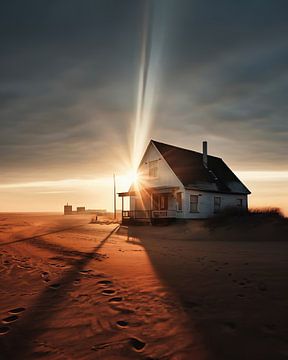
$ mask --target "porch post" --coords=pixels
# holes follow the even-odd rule
[[[151,192],[150,195],[150,221],[152,221],[152,216],[153,202],[153,196]]]
[[[121,219],[123,223],[123,218],[124,204],[124,198],[122,195],[122,202],[121,200],[122,206]]]

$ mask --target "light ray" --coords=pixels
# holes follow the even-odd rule
[[[157,1],[147,0],[145,3],[145,7],[143,23],[140,65],[138,80],[138,89],[137,96],[136,113],[134,121],[132,140],[131,156],[133,169],[136,169],[146,146],[148,142],[149,134],[153,121],[153,115],[155,108],[157,88],[159,85],[160,72],[160,67],[164,37],[165,24],[166,20],[165,4],[168,4],[161,1]]]

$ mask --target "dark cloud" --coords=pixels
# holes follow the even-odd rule
[[[1,126],[0,145],[2,175],[16,167],[21,171],[32,171],[34,175],[33,169],[54,168],[63,165],[64,169],[91,162],[94,158],[95,166],[94,170],[97,174],[97,165],[102,164],[100,159],[107,150],[106,140],[111,130],[118,131],[128,126],[129,118],[126,113],[134,107],[135,99],[136,77],[138,70],[142,14],[143,6],[141,1],[103,1],[86,1],[81,4],[77,1],[59,1],[29,2],[13,1],[1,4],[0,19],[1,48],[0,65],[0,122]]]
[[[284,169],[283,157],[288,153],[287,136],[288,131],[286,98],[288,83],[288,49],[286,36],[288,25],[285,17],[288,7],[285,1],[245,1],[237,2],[221,1],[216,3],[212,1],[187,1],[185,11],[178,9],[177,16],[178,26],[171,31],[170,61],[167,66],[163,89],[158,107],[157,118],[161,125],[166,127],[165,133],[169,140],[180,138],[179,145],[194,146],[205,137],[212,145],[212,152],[219,154],[241,168],[257,169]],[[155,130],[160,136],[163,131],[159,132],[156,125]]]

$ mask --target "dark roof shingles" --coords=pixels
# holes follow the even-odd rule
[[[152,140],[151,140],[168,164],[185,187],[192,188],[204,191],[212,191],[224,193],[228,193],[249,194],[250,192],[225,163],[221,158],[208,155],[208,169],[204,166],[202,153],[197,152],[162,143]]]

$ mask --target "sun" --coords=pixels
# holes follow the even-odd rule
[[[126,174],[127,182],[128,183],[131,185],[133,184],[137,184],[139,179],[139,175],[137,171],[133,170],[130,171]]]

